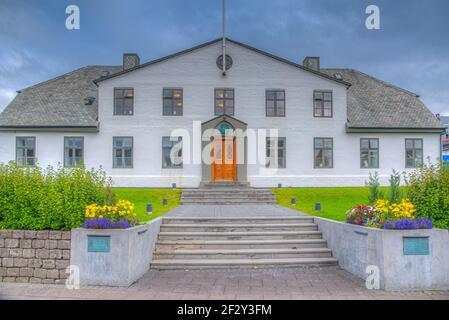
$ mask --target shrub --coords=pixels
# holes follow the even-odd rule
[[[399,173],[394,170],[393,169],[393,173],[390,175],[389,184],[390,182],[390,187],[388,193],[388,200],[392,203],[396,203],[400,201],[403,197],[400,187],[401,177]]]
[[[374,204],[378,199],[382,199],[383,197],[383,193],[380,189],[380,184],[379,177],[377,171],[373,174],[370,173],[370,176],[368,182],[366,182],[366,184],[369,188],[370,192],[368,199],[370,204]]]
[[[418,216],[431,218],[435,227],[449,229],[449,166],[444,166],[440,163],[434,164],[429,161],[410,173],[406,176],[407,196],[416,207]]]
[[[0,164],[0,229],[27,229],[40,230],[44,229],[65,230],[81,226],[84,221],[84,212],[86,205],[94,203],[103,205],[107,203],[107,197],[111,192],[110,187],[111,183],[102,170],[87,170],[83,167],[71,168],[54,168],[50,166],[45,169],[38,167],[18,167],[13,161],[8,164]]]

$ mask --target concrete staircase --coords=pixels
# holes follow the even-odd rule
[[[332,255],[331,250],[326,247],[326,243],[312,217],[304,216],[286,216],[284,217],[262,217],[212,218],[179,217],[165,218],[164,217],[151,266],[154,269],[251,268],[337,265],[337,261]]]
[[[277,203],[271,189],[259,189],[242,186],[237,186],[233,185],[232,187],[226,186],[215,185],[213,186],[205,186],[198,189],[184,189],[181,196],[181,203],[184,204],[268,204]]]

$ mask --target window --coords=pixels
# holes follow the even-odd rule
[[[133,137],[113,137],[113,168],[133,168]]]
[[[84,137],[64,137],[64,167],[74,167],[78,165],[83,163]]]
[[[285,115],[285,91],[283,90],[266,90],[266,116],[271,117],[284,117]]]
[[[284,137],[272,138],[274,137],[266,137],[266,155],[267,159],[266,168],[286,168],[286,138]]]
[[[182,137],[173,137],[164,136],[162,139],[162,168],[182,168],[183,165],[182,160]]]
[[[421,139],[406,139],[405,141],[406,155],[406,168],[415,168],[420,166],[423,162],[423,140]]]
[[[333,168],[333,138],[314,138],[314,168]]]
[[[18,166],[34,166],[36,163],[36,137],[16,137],[16,161]]]
[[[226,114],[230,115],[234,115],[234,89],[215,89],[215,114],[216,116]]]
[[[163,115],[166,116],[182,116],[183,114],[183,90],[181,89],[176,89],[164,88],[163,91]]]
[[[133,115],[133,109],[134,93],[132,88],[124,89],[116,89],[118,88],[114,89],[114,115]]]
[[[332,117],[333,113],[332,106],[333,102],[332,101],[332,92],[330,91],[314,91],[314,117]]]
[[[360,141],[360,154],[361,168],[379,168],[379,139],[375,138],[361,138]]]

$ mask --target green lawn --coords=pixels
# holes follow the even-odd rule
[[[129,188],[114,188],[113,191],[116,196],[116,199],[123,199],[132,202],[135,206],[135,210],[137,214],[137,218],[141,221],[148,221],[161,216],[170,210],[179,205],[180,201],[181,190],[177,189],[176,190],[170,189],[151,189]],[[149,215],[146,212],[146,206],[149,202],[153,205],[153,214]],[[168,205],[164,206],[163,201],[164,198],[168,200]]]
[[[369,187],[357,187],[355,188],[287,188],[273,189],[277,199],[278,203],[284,206],[298,210],[308,214],[339,221],[345,221],[345,212],[357,205],[368,203]],[[315,211],[315,203],[321,202],[321,211]],[[291,205],[291,199],[296,197],[297,203],[295,206]],[[381,187],[382,191],[386,194],[389,187]]]

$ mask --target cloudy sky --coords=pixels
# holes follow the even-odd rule
[[[229,37],[296,62],[302,62],[304,56],[320,56],[322,67],[347,67],[354,68],[419,94],[433,112],[449,115],[449,18],[449,0],[439,0],[228,0],[228,33]],[[217,38],[221,35],[221,0],[69,0],[0,0],[0,111],[6,106],[18,90],[83,66],[98,64],[120,65],[123,52],[137,52],[144,62]],[[65,27],[65,8],[72,3],[78,5],[81,12],[81,29],[69,31]],[[366,30],[365,25],[365,8],[371,4],[379,6],[381,13],[381,30]]]

